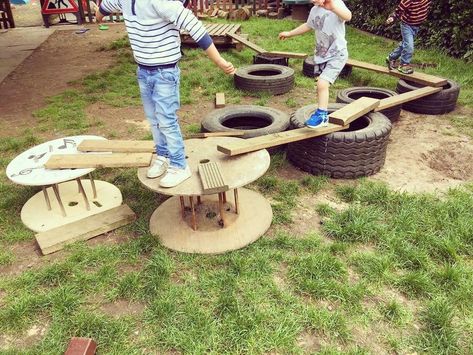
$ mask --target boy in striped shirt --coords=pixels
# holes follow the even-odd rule
[[[413,70],[410,64],[414,50],[414,40],[419,30],[419,26],[426,20],[431,6],[431,0],[401,0],[400,3],[393,14],[388,17],[385,24],[391,24],[395,18],[399,19],[402,22],[400,26],[401,30],[402,40],[397,48],[389,54],[386,60],[387,65],[390,70],[395,69],[395,61],[400,58],[400,64],[398,68],[398,71],[404,74],[412,74]]]
[[[138,65],[137,76],[142,100],[146,117],[150,123],[157,156],[147,173],[147,178],[155,178],[164,175],[159,182],[160,186],[168,188],[176,186],[191,176],[191,172],[185,157],[184,144],[178,121],[177,112],[180,106],[179,93],[180,71],[177,63],[181,59],[180,37],[180,29],[187,30],[196,43],[203,49],[211,60],[227,74],[233,74],[235,70],[232,64],[221,57],[205,28],[189,9],[185,8],[181,1],[163,0],[103,0],[96,14],[97,23],[101,21],[103,17],[115,12],[122,12],[134,58]]]

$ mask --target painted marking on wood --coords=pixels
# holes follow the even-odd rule
[[[401,94],[393,96],[380,100],[380,105],[374,109],[375,112],[383,110],[407,102],[426,96],[433,94],[442,90],[442,87],[424,87],[419,89],[411,91]]]
[[[230,142],[221,145],[217,145],[217,150],[223,153],[231,156],[254,151],[297,141],[311,138],[346,129],[350,126],[342,126],[329,123],[328,127],[324,127],[312,129],[306,127],[257,137],[234,142]]]
[[[340,125],[347,125],[356,119],[371,111],[375,108],[380,104],[380,100],[368,97],[362,97],[358,99],[329,114],[329,122]]]
[[[87,240],[96,236],[110,231],[132,222],[136,217],[135,213],[125,204],[82,219],[35,235],[36,239],[41,250],[44,255],[52,253],[61,249],[66,245],[78,241]]]
[[[198,169],[204,193],[209,194],[217,193],[222,192],[229,190],[229,186],[225,183],[219,164],[216,162],[208,162],[206,163],[202,163],[198,165]]]
[[[52,155],[45,164],[45,168],[52,169],[81,168],[94,168],[117,167],[142,167],[149,166],[151,161],[152,155],[151,153],[115,153],[113,154],[79,154],[57,155]]]
[[[155,152],[155,145],[153,141],[147,140],[135,140],[137,141],[129,140],[83,140],[77,148],[78,151],[85,152],[112,152],[121,153],[125,152],[142,153],[150,152],[151,153]]]
[[[447,79],[437,77],[423,73],[415,72],[412,74],[403,74],[396,70],[389,70],[388,68],[381,66],[352,59],[349,58],[346,64],[351,66],[365,69],[398,77],[410,81],[429,86],[439,87],[443,86],[447,83]]]
[[[215,106],[215,108],[221,108],[225,106],[225,94],[220,92],[218,93],[216,93]]]

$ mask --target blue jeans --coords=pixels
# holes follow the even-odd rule
[[[145,69],[138,67],[137,72],[138,81],[145,114],[150,124],[153,138],[156,148],[156,153],[160,156],[168,157],[170,161],[170,165],[181,169],[186,167],[184,144],[178,121],[177,112],[180,106],[179,86],[180,78],[180,71],[177,65],[173,68]]]
[[[389,58],[391,60],[396,60],[400,58],[401,65],[406,64],[410,64],[414,50],[414,40],[419,30],[419,26],[411,26],[402,22],[400,26],[401,29],[402,41],[400,42],[398,47],[392,52],[390,53]]]

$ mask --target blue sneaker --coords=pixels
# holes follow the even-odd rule
[[[305,123],[305,125],[309,128],[315,128],[324,127],[328,126],[329,120],[328,116],[328,112],[319,108],[311,116]]]

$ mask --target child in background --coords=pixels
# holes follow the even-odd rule
[[[180,106],[179,94],[180,72],[177,62],[181,59],[180,36],[179,29],[187,30],[196,43],[205,51],[209,58],[227,74],[233,74],[235,70],[232,64],[221,57],[205,28],[189,9],[185,8],[180,1],[156,0],[103,0],[96,14],[97,23],[101,21],[103,17],[113,12],[122,12],[134,58],[138,65],[137,76],[145,113],[150,123],[154,142],[156,147],[157,158],[147,172],[147,178],[155,178],[165,174],[160,181],[160,186],[168,188],[176,186],[191,176],[191,172],[185,158],[184,144],[176,113]]]
[[[314,30],[315,32],[314,70],[316,75],[319,74],[317,84],[317,90],[318,108],[312,116],[305,123],[307,127],[312,128],[322,127],[328,125],[328,112],[329,90],[330,85],[334,83],[348,59],[347,43],[345,39],[345,21],[351,20],[352,13],[346,6],[342,0],[312,0],[314,6],[311,10],[307,22],[292,30],[279,33],[279,39],[283,40],[295,36]]]
[[[389,54],[386,60],[387,65],[390,70],[395,69],[395,61],[400,58],[400,64],[398,68],[398,71],[404,74],[412,74],[413,70],[410,64],[414,50],[414,40],[419,30],[419,26],[426,20],[431,6],[431,0],[401,0],[400,3],[393,14],[388,17],[385,24],[391,24],[395,18],[399,19],[401,22],[400,26],[402,38],[402,40],[397,48]]]

